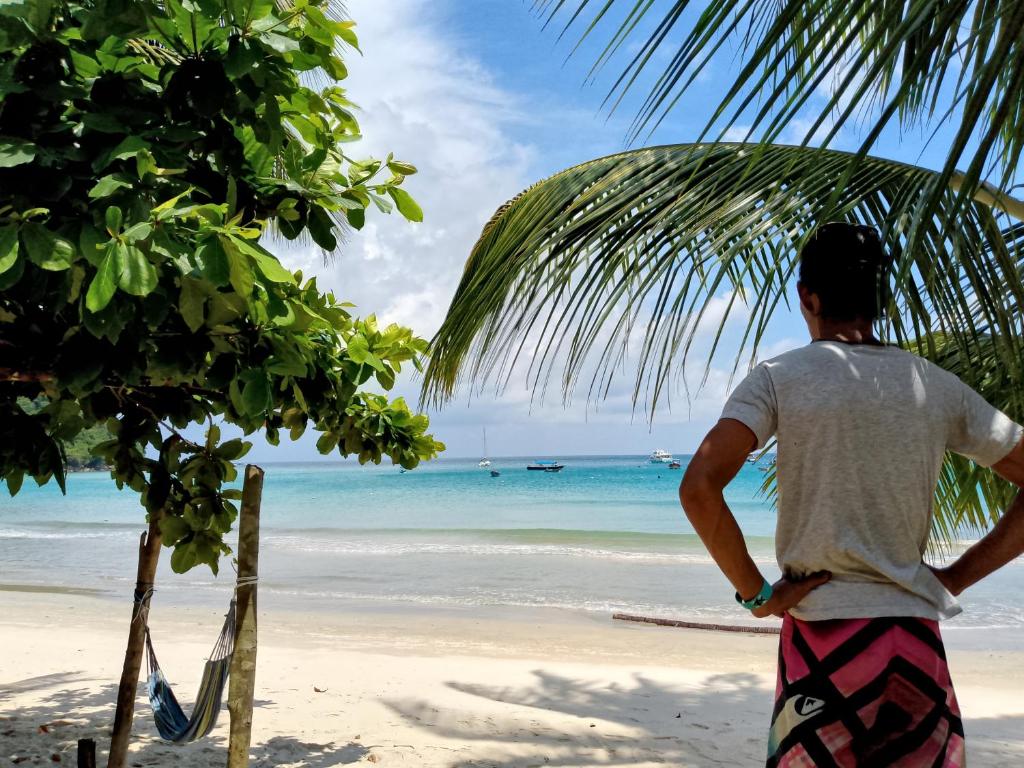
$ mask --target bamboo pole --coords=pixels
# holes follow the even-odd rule
[[[257,647],[257,614],[256,610],[259,537],[259,519],[264,473],[257,465],[247,465],[245,471],[239,527],[238,557],[238,586],[236,596],[236,618],[233,655],[230,667],[228,705],[230,716],[230,728],[227,768],[247,768],[251,741]]]
[[[161,535],[159,525],[160,513],[151,515],[148,532],[142,534],[140,540],[136,587],[124,663],[118,691],[114,722],[108,759],[107,768],[124,768],[131,732],[138,682],[144,651],[145,627],[145,615],[148,610],[152,588],[161,549]]]

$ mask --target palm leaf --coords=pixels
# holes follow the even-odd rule
[[[1019,319],[1007,318],[1008,301],[1022,306],[1019,242],[1007,240],[999,226],[1000,207],[1019,212],[1019,202],[988,188],[965,208],[956,204],[957,192],[947,186],[939,198],[946,208],[923,219],[919,210],[933,195],[938,173],[918,167],[870,156],[837,193],[851,155],[831,150],[771,145],[713,144],[666,146],[632,151],[580,164],[531,187],[495,213],[474,248],[445,321],[434,340],[434,351],[424,384],[424,395],[439,401],[451,396],[461,376],[503,386],[528,344],[539,344],[529,364],[528,383],[540,392],[558,366],[565,399],[570,398],[587,359],[595,363],[587,391],[592,398],[606,391],[631,335],[641,339],[635,358],[634,403],[653,413],[669,379],[684,367],[699,324],[715,297],[731,296],[722,326],[736,310],[748,314],[740,351],[753,357],[776,308],[783,303],[796,265],[795,245],[816,222],[845,219],[876,225],[896,258],[891,275],[894,291],[886,333],[896,341],[928,340],[938,333],[970,360],[987,334],[996,337],[1000,354],[1021,356]],[[944,212],[959,208],[954,227]],[[906,248],[912,230],[918,239],[913,248]]]
[[[629,134],[630,142],[651,133],[672,110],[684,104],[690,87],[723,48],[738,42],[740,71],[709,119],[697,141],[743,123],[766,144],[777,140],[801,112],[824,99],[804,137],[805,145],[823,128],[825,146],[845,127],[869,117],[862,147],[851,159],[846,173],[852,176],[887,126],[956,126],[933,193],[920,209],[926,218],[951,209],[941,198],[958,167],[964,167],[959,204],[968,205],[980,183],[994,174],[1000,188],[1008,186],[1017,170],[1024,144],[1024,6],[1019,0],[939,0],[842,2],[838,0],[710,0],[699,12],[689,0],[608,0],[594,5],[587,0],[535,0],[532,7],[550,21],[567,16],[562,32],[579,29],[577,46],[611,24],[610,41],[593,64],[592,76],[629,47],[635,49],[605,100],[614,109],[658,62],[666,61],[641,105]],[[909,231],[910,244],[915,245],[916,232]]]
[[[871,156],[841,188],[850,155],[826,149],[768,145],[714,144],[665,146],[631,151],[581,164],[538,183],[501,207],[484,229],[471,254],[444,323],[434,339],[423,387],[424,398],[438,403],[452,397],[463,380],[502,389],[524,364],[527,383],[541,397],[551,376],[558,372],[564,400],[569,399],[586,371],[588,397],[600,400],[627,362],[630,343],[636,345],[633,402],[651,415],[676,384],[678,389],[701,322],[714,302],[729,301],[702,366],[708,372],[731,313],[740,311],[745,318],[733,368],[754,360],[771,318],[791,290],[801,238],[819,222],[841,219],[876,225],[894,258],[889,276],[893,298],[880,333],[949,369],[1018,421],[1024,421],[1024,224],[1012,220],[1024,213],[1021,202],[986,186],[964,207],[953,187],[943,188],[938,213],[922,218],[919,210],[934,194],[939,173]],[[1011,490],[994,475],[956,456],[944,465],[936,500],[938,541],[950,541],[955,531],[983,529],[1005,505]],[[908,249],[910,228],[917,229],[916,245]]]

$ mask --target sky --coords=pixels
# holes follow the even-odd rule
[[[327,263],[315,247],[278,246],[275,250],[288,266],[317,274],[319,285],[356,304],[356,313],[407,325],[428,339],[440,325],[466,259],[482,227],[498,206],[537,180],[577,163],[622,150],[632,112],[628,105],[612,115],[600,105],[616,68],[590,85],[585,81],[595,52],[589,47],[570,57],[572,39],[562,40],[531,11],[529,1],[491,0],[348,0],[345,6],[357,25],[362,55],[352,53],[346,61],[351,74],[345,84],[358,109],[364,140],[350,150],[355,155],[380,157],[390,152],[420,169],[405,184],[424,209],[425,221],[418,224],[374,213],[362,231],[352,233]],[[475,457],[482,454],[484,427],[490,456],[562,456],[592,454],[646,454],[658,447],[680,454],[691,453],[717,417],[735,379],[731,355],[716,357],[702,387],[703,365],[692,366],[670,404],[650,419],[630,401],[633,370],[627,369],[602,402],[587,401],[585,394],[564,405],[557,391],[541,399],[517,376],[502,393],[473,394],[463,391],[442,409],[429,409],[434,437],[446,443],[448,457]],[[692,141],[706,120],[710,103],[728,84],[730,61],[715,62],[696,84],[691,103],[674,113],[645,144]],[[807,342],[806,330],[798,313],[783,310],[772,324],[761,352],[762,359]],[[257,438],[249,458],[259,461],[321,460],[311,435],[297,443],[270,447]],[[406,375],[393,392],[418,403],[418,382]],[[702,325],[698,352],[709,343],[717,325],[713,316]],[[787,141],[799,141],[807,124],[798,119]],[[854,137],[840,135],[835,148],[856,148]],[[900,146],[892,140],[878,154],[900,152]],[[742,318],[729,321],[732,334]]]

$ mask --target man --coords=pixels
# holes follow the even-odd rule
[[[1024,552],[1024,494],[1019,494],[993,530],[946,569],[931,569],[922,561],[932,521],[932,500],[945,451],[960,453],[1024,488],[1024,430],[953,375],[912,354],[877,340],[871,331],[885,301],[886,257],[876,232],[868,227],[839,223],[819,227],[802,251],[797,291],[812,343],[756,366],[730,397],[720,420],[702,442],[681,483],[680,498],[687,516],[718,565],[736,589],[736,599],[758,617],[783,616],[776,702],[769,739],[768,767],[847,766],[963,767],[963,731],[937,622],[961,612],[954,596]],[[784,577],[772,585],[765,580],[748,553],[740,530],[722,495],[750,452],[762,448],[774,435],[777,440],[777,558]]]

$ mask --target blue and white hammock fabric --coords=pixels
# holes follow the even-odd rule
[[[163,739],[176,743],[186,743],[205,737],[215,727],[221,706],[224,689],[228,677],[234,642],[235,618],[235,601],[232,600],[224,625],[206,664],[191,715],[186,715],[176,698],[158,663],[147,624],[145,638],[147,652],[148,694],[158,732]]]

